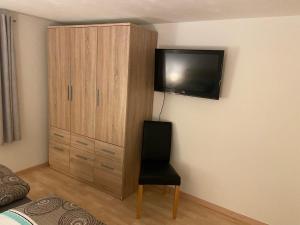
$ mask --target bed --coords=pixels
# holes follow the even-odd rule
[[[13,172],[8,168],[5,166],[0,164],[0,212],[4,211],[8,209],[13,208],[18,206],[29,202],[30,200],[26,197],[28,193],[30,190],[30,186]]]
[[[26,197],[30,189],[29,185],[15,174],[8,168],[0,164],[0,225],[105,225],[86,211],[73,203],[56,196],[48,196],[35,201],[32,201]]]
[[[93,216],[83,209],[73,203],[56,196],[50,196],[48,197],[42,198],[36,201],[32,201],[18,207],[0,213],[0,225],[76,225],[106,225],[98,220]]]
[[[32,201],[28,198],[26,197],[22,199],[11,203],[5,206],[0,207],[0,213],[1,213],[10,209],[18,207],[30,202]]]

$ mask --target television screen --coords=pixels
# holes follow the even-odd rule
[[[160,49],[156,49],[155,60],[156,67],[155,72],[155,91],[172,92],[180,94],[215,99],[219,99],[220,87],[222,74],[222,70],[224,54],[224,50],[204,50]]]

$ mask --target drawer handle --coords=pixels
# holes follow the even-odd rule
[[[88,160],[88,158],[80,155],[76,155],[76,157],[84,160]]]
[[[56,133],[54,133],[54,135],[59,137],[64,138],[64,136]]]
[[[53,147],[53,149],[63,152],[64,150],[61,148],[57,147]]]
[[[83,145],[87,146],[88,144],[84,142],[80,141],[77,140],[76,142]]]
[[[110,170],[114,170],[114,168],[106,165],[102,163],[101,164],[102,167]]]
[[[106,149],[101,149],[101,151],[102,151],[109,154],[114,155],[115,155],[115,152],[110,151]]]

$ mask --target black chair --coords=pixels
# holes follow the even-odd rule
[[[173,218],[176,218],[179,196],[181,179],[175,170],[170,164],[171,141],[172,137],[172,123],[168,122],[145,121],[143,131],[143,138],[141,158],[141,167],[139,180],[139,184],[137,196],[137,211],[136,217],[140,219],[141,213],[141,208],[143,193],[143,185],[175,185],[175,192],[173,208]]]

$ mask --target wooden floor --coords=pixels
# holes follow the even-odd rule
[[[88,211],[100,220],[108,225],[196,225],[247,225],[243,223],[204,207],[187,199],[180,198],[177,220],[171,219],[173,193],[164,193],[159,188],[145,187],[142,216],[140,220],[135,219],[135,206],[136,196],[133,195],[123,201],[114,198],[96,189],[67,176],[61,174],[47,167],[31,171],[24,172],[20,176],[30,184],[31,188],[29,197],[34,200],[52,194],[59,196],[67,200],[72,201]]]

